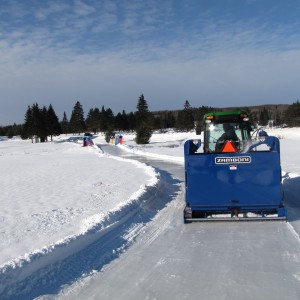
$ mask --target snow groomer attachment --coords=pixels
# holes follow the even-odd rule
[[[274,220],[286,220],[286,210],[283,205],[283,195],[281,183],[280,146],[278,138],[272,136],[268,136],[266,132],[260,131],[254,139],[247,112],[243,111],[211,112],[204,116],[204,137],[203,150],[200,152],[201,140],[187,140],[184,146],[185,168],[185,194],[186,206],[184,210],[184,223],[196,221],[241,221]]]

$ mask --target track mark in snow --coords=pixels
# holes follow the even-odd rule
[[[290,231],[297,240],[300,245],[300,237],[299,235],[291,224],[292,223],[287,222],[287,225]]]
[[[182,212],[184,207],[184,203],[178,200],[183,199],[182,190],[183,192],[183,184],[178,184],[177,189],[181,192],[178,192],[175,199],[167,204],[166,207],[167,209],[162,212],[161,214],[156,216],[154,220],[156,225],[158,226],[154,226],[151,230],[151,234],[146,235],[150,237],[144,242],[148,245],[152,244],[162,233],[164,231],[171,226],[175,225],[171,222],[175,219],[166,214],[174,214],[179,206],[182,206]],[[164,189],[168,190],[168,186],[165,186]],[[170,209],[170,208],[174,208],[175,209]]]
[[[134,241],[137,236],[142,233],[144,226],[155,218],[157,212],[162,210],[174,197],[179,188],[177,181],[172,178],[167,172],[161,172],[161,179],[157,182],[156,186],[144,187],[145,191],[140,197],[125,205],[118,210],[109,214],[99,223],[95,222],[93,227],[89,230],[78,236],[73,236],[49,247],[46,247],[34,253],[26,255],[19,261],[15,261],[0,267],[0,299],[30,299],[42,296],[48,294],[57,294],[62,286],[70,284],[79,279],[92,274],[97,271],[101,271],[103,267],[122,254]]]
[[[133,239],[137,237],[136,236],[140,233],[144,226],[142,225],[144,224],[133,224],[133,226],[131,226],[123,237],[125,240],[130,241],[135,240]]]

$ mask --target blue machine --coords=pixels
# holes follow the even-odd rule
[[[223,114],[214,113],[214,119],[207,123],[204,135],[204,152],[197,152],[201,145],[201,140],[187,140],[184,146],[186,190],[186,206],[184,210],[184,219],[186,223],[194,221],[220,221],[280,220],[286,220],[286,211],[283,205],[283,194],[281,184],[280,145],[278,138],[269,136],[264,132],[254,141],[249,133],[251,130],[246,123],[249,119],[244,117],[231,121],[230,114],[226,114],[226,122],[234,128],[236,133],[236,139],[225,140],[223,131],[219,125],[224,123]],[[248,135],[242,134],[242,128],[247,128]],[[241,112],[232,112],[234,117]],[[222,148],[217,143],[223,143]],[[213,114],[209,114],[204,117],[209,117]]]
[[[87,146],[93,145],[93,141],[92,139],[93,135],[90,133],[85,133],[83,139],[83,145],[84,147]]]

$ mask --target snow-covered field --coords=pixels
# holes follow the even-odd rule
[[[81,142],[75,143],[63,137],[54,142],[35,144],[17,139],[0,142],[1,178],[0,249],[0,265],[18,263],[22,260],[30,259],[30,255],[38,251],[44,251],[58,243],[65,243],[72,237],[83,234],[93,227],[109,217],[109,212],[120,210],[128,203],[138,198],[145,190],[147,186],[157,184],[157,175],[151,168],[134,161],[128,162],[121,159],[114,159],[105,155],[96,147],[82,147]]]
[[[59,260],[71,254],[66,246],[72,242],[79,240],[81,245],[89,243],[92,237],[88,233],[98,233],[113,226],[122,214],[129,214],[134,204],[143,195],[153,188],[159,186],[160,176],[153,168],[133,160],[127,160],[111,156],[102,151],[101,144],[105,144],[103,134],[94,138],[95,145],[91,147],[82,147],[81,140],[74,137],[62,136],[58,137],[52,142],[36,144],[16,138],[8,140],[0,138],[0,163],[1,167],[0,180],[1,184],[0,213],[0,298],[14,298],[15,290],[8,291],[7,286],[14,282],[20,281],[43,264],[47,264],[51,253],[55,253]],[[196,137],[194,133],[183,133],[170,132],[162,134],[156,133],[152,136],[150,144],[141,146],[134,144],[134,134],[123,134],[125,144],[112,147],[119,147],[136,154],[155,157],[183,165],[183,144],[186,139]],[[278,136],[281,142],[281,157],[283,174],[291,178],[300,177],[300,128],[268,129],[268,134]],[[16,269],[21,270],[16,277]]]

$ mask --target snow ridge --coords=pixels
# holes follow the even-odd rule
[[[173,156],[155,153],[153,153],[134,148],[127,145],[123,145],[119,144],[117,146],[121,148],[126,151],[139,155],[145,156],[153,158],[156,158],[168,161],[171,161],[180,164],[184,165],[184,159],[183,157]]]
[[[140,233],[145,225],[172,199],[171,194],[176,193],[176,188],[170,188],[170,182],[176,186],[173,179],[167,174],[157,174],[155,184],[142,187],[144,191],[132,196],[132,201],[112,211],[101,220],[101,216],[98,216],[99,220],[92,222],[88,222],[88,226],[79,235],[69,236],[58,242],[20,257],[0,266],[0,299],[31,299],[41,295],[57,293],[62,285],[72,282],[81,278],[84,273],[86,277],[91,274],[96,270],[99,271],[108,263],[124,252]],[[159,194],[164,194],[160,198]]]

